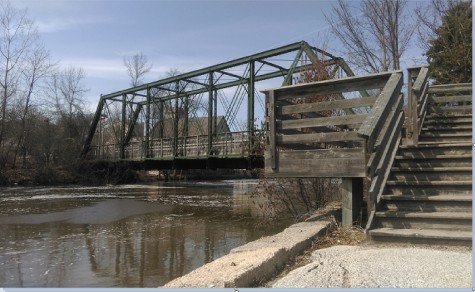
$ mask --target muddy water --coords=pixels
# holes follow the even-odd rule
[[[275,222],[271,225],[264,223],[262,219],[247,215],[253,212],[247,192],[255,182],[251,181],[221,181],[208,183],[115,186],[105,187],[25,188],[12,188],[0,189],[0,287],[157,287],[227,253],[233,248],[263,236],[279,232],[291,222]]]

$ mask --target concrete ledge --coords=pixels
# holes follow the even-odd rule
[[[309,247],[314,239],[327,229],[330,224],[329,222],[320,221],[318,222],[303,222],[295,224],[286,229],[280,233],[272,236],[262,238],[231,250],[229,254],[203,266],[179,278],[175,279],[163,286],[167,288],[204,288],[213,287],[217,288],[238,287],[248,287],[260,280],[268,279],[288,261]]]

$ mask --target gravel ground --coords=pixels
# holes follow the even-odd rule
[[[472,252],[468,249],[458,249],[448,250],[414,247],[343,246],[335,246],[328,248],[317,250],[312,255],[310,264],[294,270],[274,283],[272,287],[277,288],[307,288],[311,287],[320,288],[468,288],[472,287]]]

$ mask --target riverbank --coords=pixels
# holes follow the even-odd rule
[[[89,186],[112,184],[122,184],[143,183],[159,181],[187,181],[210,180],[251,179],[260,178],[262,169],[247,170],[235,169],[204,169],[148,171],[139,169],[135,169],[133,165],[127,162],[97,161],[90,162],[85,160],[84,162],[71,163],[69,166],[50,166],[30,165],[27,167],[17,167],[13,168],[6,166],[0,172],[0,187],[15,186],[40,186],[75,185],[91,185]]]
[[[317,246],[325,246],[335,240],[342,240],[347,243],[350,236],[335,238],[329,234],[335,234],[334,230],[338,227],[337,221],[341,215],[341,202],[334,202],[317,211],[304,222],[293,224],[280,233],[270,236],[261,238],[239,247],[233,249],[226,255],[187,274],[168,283],[164,287],[170,288],[213,287],[254,287],[261,286],[273,278],[281,276],[290,267],[305,262],[306,252],[313,249]],[[358,234],[359,242],[365,237],[360,229],[354,229]]]
[[[166,284],[164,288],[199,288],[251,287],[266,280],[293,258],[311,245],[313,240],[320,235],[329,227],[331,223],[327,221],[321,221],[319,222],[303,222],[295,224],[281,232],[275,235],[262,238],[231,250],[229,254],[220,258]]]
[[[8,168],[3,169],[0,178],[0,186],[4,187],[13,186],[47,186],[70,185],[91,185],[122,184],[135,183],[139,182],[137,174],[126,166],[113,165],[113,163],[105,165],[92,167],[86,163],[76,165],[71,165],[67,167],[59,166],[49,166],[22,168]]]
[[[466,247],[449,247],[443,246],[374,244],[367,242],[363,228],[342,229],[337,226],[334,215],[338,216],[338,210],[333,205],[325,212],[320,212],[310,218],[315,221],[296,223],[277,235],[262,238],[232,250],[229,254],[218,259],[166,284],[165,288],[252,287],[283,288],[470,288],[472,281],[472,258],[471,249]]]

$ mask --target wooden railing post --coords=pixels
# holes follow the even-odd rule
[[[357,217],[362,206],[363,190],[363,178],[343,178],[341,192],[342,190],[342,227],[347,228],[352,227],[354,221]]]
[[[427,91],[428,67],[417,67],[408,69],[409,74],[408,81],[408,121],[407,128],[411,136],[409,141],[413,145],[417,145],[419,140],[419,136],[421,128],[425,115],[426,108],[427,104]],[[414,77],[416,79],[413,81]]]
[[[276,145],[275,128],[276,118],[275,111],[276,107],[275,102],[275,92],[272,90],[267,93],[268,107],[268,114],[267,116],[269,117],[268,124],[268,142],[271,166],[272,170],[276,168]]]
[[[415,134],[414,126],[414,115],[417,111],[417,100],[414,95],[413,88],[414,78],[416,78],[420,69],[419,66],[415,68],[408,68],[408,76],[407,83],[408,89],[407,113],[407,122],[406,129],[407,131],[406,136],[408,144],[414,144],[414,132]]]

